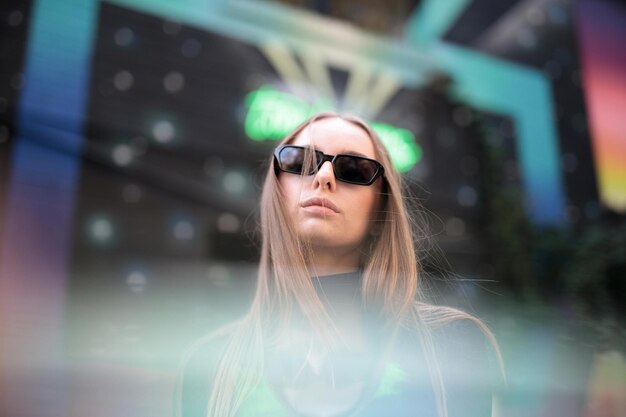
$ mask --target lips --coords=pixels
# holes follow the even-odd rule
[[[330,209],[331,211],[337,213],[341,213],[337,206],[328,199],[315,197],[308,199],[301,203],[302,208],[312,207],[310,208],[318,207]]]

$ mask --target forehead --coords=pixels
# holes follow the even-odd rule
[[[327,154],[348,153],[360,154],[375,160],[376,156],[374,145],[368,134],[360,127],[352,123],[339,118],[334,117],[317,121],[306,128],[292,141],[292,145],[311,146]]]

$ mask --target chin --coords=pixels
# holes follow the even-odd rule
[[[316,246],[320,245],[324,245],[328,246],[337,241],[337,235],[336,231],[330,230],[325,230],[324,225],[313,225],[309,224],[306,226],[301,228],[298,233],[301,239],[310,242]]]
[[[334,231],[331,233],[321,233],[318,229],[318,231],[306,233],[301,233],[300,237],[304,240],[309,242],[313,248],[327,249],[339,252],[343,252],[347,248],[351,248],[359,245],[350,241],[346,241],[346,236]]]
[[[322,233],[319,231],[302,231],[300,234],[300,238],[304,240],[308,241],[317,246],[322,245],[328,246],[332,244],[332,242],[336,242],[336,237],[328,234]]]

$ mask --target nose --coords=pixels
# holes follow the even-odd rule
[[[324,161],[316,173],[312,184],[313,188],[321,187],[323,189],[327,189],[330,191],[334,191],[336,188],[336,181],[333,167],[331,161]]]

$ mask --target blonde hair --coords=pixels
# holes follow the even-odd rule
[[[207,417],[227,417],[234,416],[246,397],[258,384],[263,373],[263,350],[282,329],[286,328],[295,314],[303,316],[315,332],[331,342],[335,338],[334,326],[314,288],[307,262],[311,255],[310,247],[299,239],[284,204],[277,175],[271,160],[261,195],[260,224],[262,239],[261,254],[255,296],[249,312],[238,322],[199,341],[197,346],[228,334],[228,343],[217,369],[207,407]],[[290,143],[306,128],[323,119],[340,118],[364,130],[373,143],[377,160],[383,165],[385,174],[380,214],[375,221],[379,222],[378,233],[371,235],[362,260],[362,293],[364,303],[374,303],[386,319],[388,327],[395,329],[402,327],[414,331],[426,355],[438,412],[441,417],[447,417],[445,388],[430,331],[435,328],[455,320],[468,319],[477,324],[494,346],[498,361],[502,362],[495,338],[482,321],[469,314],[453,308],[430,305],[426,301],[420,285],[420,268],[415,249],[413,225],[404,201],[401,177],[393,167],[388,153],[375,132],[361,119],[351,116],[340,116],[334,113],[320,113],[301,124],[282,141],[280,145]],[[181,386],[179,382],[178,403],[180,416]]]

